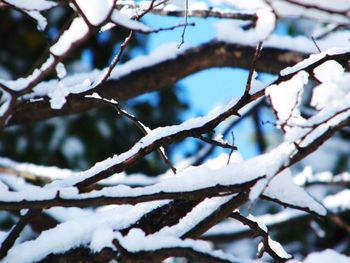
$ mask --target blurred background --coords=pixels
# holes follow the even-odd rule
[[[95,163],[113,155],[126,151],[143,136],[133,123],[117,114],[116,110],[109,108],[100,108],[81,114],[55,118],[26,125],[20,125],[7,128],[1,135],[0,146],[0,155],[18,161],[78,170],[88,169]],[[178,124],[187,119],[206,114],[216,106],[224,104],[235,98],[239,98],[243,93],[248,74],[247,70],[229,68],[208,69],[192,75],[180,81],[174,86],[137,97],[121,104],[124,109],[133,114],[149,128]],[[45,39],[36,29],[35,23],[22,14],[9,8],[0,9],[0,79],[14,79],[24,76],[30,72],[45,59],[47,52],[43,52],[54,41],[73,13],[70,8],[60,6],[47,12],[48,22]],[[233,120],[228,120],[209,136],[215,136],[225,131],[224,139],[235,144],[240,155],[246,159],[257,155],[276,145],[281,138],[281,134],[272,124],[275,118],[268,107],[262,107],[234,126],[230,126]],[[339,241],[348,240],[343,230],[325,222],[317,222],[315,226],[310,228],[309,223],[289,225],[276,233],[276,239],[287,246],[287,251],[297,250],[302,254],[322,248],[344,245],[349,249],[349,240],[346,244]],[[68,73],[84,72],[96,68],[101,69],[108,66],[128,32],[119,29],[100,33],[92,38],[64,62]],[[307,158],[300,166],[300,171],[307,165],[317,164],[316,172],[328,170],[337,173],[347,170],[349,165],[349,133],[343,133],[331,140],[316,153]],[[181,42],[182,28],[176,30],[148,35],[137,34],[124,53],[121,63],[140,55],[148,54],[157,47],[170,41],[177,43]],[[189,22],[195,22],[196,26],[186,28],[184,48],[207,42],[215,38],[214,19],[189,18]],[[173,163],[196,154],[206,146],[203,142],[193,139],[187,139],[182,142],[167,147],[166,152]],[[294,36],[311,34],[314,26],[311,21],[282,19],[278,22],[275,33]],[[168,168],[157,153],[149,155],[126,172],[131,173],[143,173],[149,175],[158,175],[165,172]],[[142,20],[153,28],[165,27],[184,22],[184,18],[165,17],[149,14]],[[236,254],[253,255],[257,246],[251,246],[251,240],[244,239],[225,248]],[[262,202],[255,205],[259,214],[280,212],[282,207]],[[230,152],[217,147],[206,159]],[[260,73],[259,78],[265,83],[272,81],[274,76]],[[327,229],[326,234],[322,235],[316,229]],[[7,224],[0,224],[1,228],[7,228]],[[317,189],[312,191],[317,195]]]

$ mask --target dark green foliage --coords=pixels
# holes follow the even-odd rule
[[[9,157],[17,161],[31,162],[44,165],[52,165],[80,170],[88,168],[96,162],[129,149],[135,142],[141,138],[142,134],[133,123],[121,116],[113,108],[100,108],[78,115],[54,118],[49,120],[31,124],[8,128],[3,132],[0,144],[0,155]],[[61,29],[67,27],[64,23],[72,18],[73,13],[69,7],[58,7],[48,12],[48,19],[49,23],[45,33],[39,33],[35,27],[35,23],[23,14],[8,9],[0,10],[1,19],[0,23],[1,36],[11,36],[0,40],[0,66],[7,69],[11,78],[23,77],[42,62],[48,55],[47,48],[57,37]],[[182,111],[188,106],[180,100],[180,89],[173,87],[151,95],[147,100],[136,99],[121,106],[126,109],[151,128],[179,123]],[[81,49],[77,49],[72,55],[65,60],[65,64],[68,70],[102,68],[108,66],[128,32],[118,29],[94,35]],[[130,169],[129,173],[141,171],[150,174],[158,174],[167,168],[157,153],[149,156]],[[144,52],[146,37],[137,35],[123,55],[122,62],[131,58],[130,50]]]

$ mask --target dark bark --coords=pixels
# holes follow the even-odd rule
[[[21,124],[47,119],[52,117],[78,113],[101,106],[99,103],[85,99],[84,96],[93,92],[97,92],[103,97],[115,99],[119,101],[124,101],[149,92],[154,91],[171,86],[179,80],[189,75],[202,70],[215,67],[233,67],[249,69],[255,52],[255,47],[243,46],[221,42],[213,41],[194,48],[189,49],[174,59],[169,59],[151,66],[136,70],[125,76],[115,80],[111,79],[95,90],[76,95],[68,95],[66,104],[59,110],[53,110],[50,106],[49,99],[45,97],[42,101],[28,102],[29,101],[19,102],[14,108],[13,113],[8,125]],[[277,74],[282,69],[288,66],[291,66],[305,58],[308,55],[277,48],[264,48],[259,59],[256,64],[256,71]]]

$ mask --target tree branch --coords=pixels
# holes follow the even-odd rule
[[[170,199],[179,200],[196,200],[214,196],[227,195],[242,192],[247,192],[256,182],[263,177],[259,177],[255,179],[241,184],[225,185],[219,185],[188,191],[174,191],[168,192],[160,191],[155,193],[124,196],[112,196],[104,195],[102,190],[101,195],[97,195],[93,197],[84,197],[84,193],[81,197],[78,194],[77,198],[61,197],[58,191],[54,198],[50,199],[46,198],[35,200],[9,201],[0,201],[0,210],[16,210],[29,208],[38,209],[44,208],[46,209],[54,206],[69,207],[84,207],[114,204],[135,204],[143,202],[147,202],[157,200],[166,200]]]
[[[119,101],[124,101],[142,94],[161,89],[172,85],[181,79],[195,72],[214,67],[235,67],[249,69],[251,66],[251,60],[254,56],[255,52],[255,47],[243,46],[214,41],[202,45],[198,47],[188,49],[174,59],[168,59],[159,63],[134,71],[118,79],[109,79],[102,85],[98,89],[79,94],[71,94],[66,97],[67,101],[60,111],[51,109],[48,97],[33,102],[27,101],[19,102],[14,108],[11,119],[7,125],[23,124],[35,121],[47,119],[52,117],[78,113],[102,106],[98,102],[86,101],[84,96],[93,92],[97,92],[102,97],[112,99]],[[282,69],[286,67],[291,66],[305,58],[307,54],[275,48],[264,48],[259,59],[256,63],[256,70],[261,72],[278,73]]]

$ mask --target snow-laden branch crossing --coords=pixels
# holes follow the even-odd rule
[[[118,113],[132,120],[143,133],[129,149],[98,162],[84,172],[14,161],[5,157],[0,158],[0,218],[17,219],[12,227],[0,232],[0,261],[5,262],[34,262],[38,261],[67,262],[160,262],[170,258],[183,257],[200,262],[264,262],[269,257],[278,262],[294,262],[293,255],[306,255],[304,262],[315,263],[323,257],[330,261],[346,262],[350,259],[334,250],[344,253],[346,247],[350,247],[348,238],[340,237],[340,243],[331,243],[334,249],[311,253],[317,246],[316,238],[324,238],[327,226],[323,226],[323,221],[350,235],[350,226],[346,220],[350,207],[348,148],[350,116],[350,74],[347,69],[350,59],[349,39],[350,5],[344,1],[268,0],[215,0],[211,3],[193,0],[117,1],[113,0],[29,1],[3,0],[0,4],[0,11],[14,10],[34,21],[40,35],[47,39],[55,13],[70,11],[71,17],[59,31],[57,39],[49,41],[41,59],[27,76],[0,79],[0,128],[5,131],[13,125],[78,113],[103,106],[116,108]],[[248,68],[249,74],[245,90],[239,98],[234,98],[200,117],[189,118],[176,125],[148,128],[138,116],[123,109],[119,102],[172,85],[189,75],[212,67]],[[90,48],[89,41],[114,32],[127,35],[114,48],[110,64],[84,72],[77,72],[69,62],[79,49]],[[138,34],[153,34],[182,27],[181,43],[167,43],[142,55],[130,52],[132,40]],[[243,138],[232,133],[232,143],[224,138],[239,121],[253,119],[261,153],[246,160],[235,143]],[[214,24],[215,34],[211,41],[197,46],[181,45],[190,35],[187,27],[192,26],[191,17],[208,18]],[[152,177],[142,173],[127,175],[128,170],[157,150],[171,171]],[[180,157],[169,160],[163,148],[186,139],[199,139],[209,146],[184,160]],[[325,147],[337,139],[343,146],[338,163],[320,173],[317,168],[326,158],[321,159],[310,168],[310,158],[324,154]],[[311,248],[296,248],[285,244],[279,234],[293,226],[304,226],[304,235]],[[143,18],[150,14],[165,17],[179,17],[183,23],[151,28]],[[254,253],[234,255],[239,243],[229,243],[248,237],[257,237],[259,242],[250,242],[241,252],[249,247]],[[280,138],[268,143],[260,122],[266,122],[281,132]],[[231,153],[212,158],[211,154],[214,147],[227,148]],[[281,28],[292,29],[297,28],[295,37],[281,32]],[[271,73],[274,81],[266,82],[260,73]],[[124,51],[135,56],[120,64]],[[309,33],[301,26],[305,21],[311,28]],[[308,222],[317,236],[306,230]],[[217,249],[220,242],[231,244]],[[275,115],[269,115],[260,113],[269,110]],[[213,92],[220,92],[218,87],[213,87]],[[236,89],[235,83],[226,83]],[[113,134],[115,140],[121,139]]]

